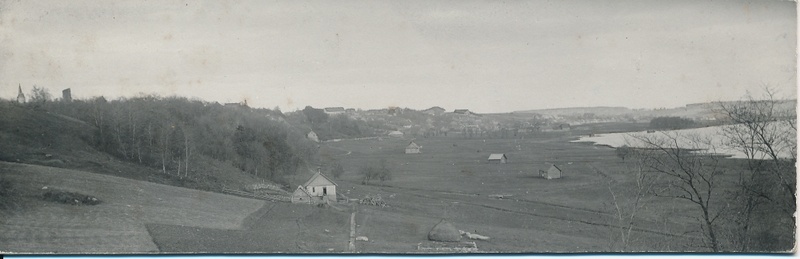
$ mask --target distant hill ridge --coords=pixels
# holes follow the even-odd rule
[[[595,107],[577,107],[561,108],[539,109],[532,110],[516,111],[511,113],[535,113],[545,115],[567,115],[574,114],[593,113],[597,115],[608,115],[623,114],[632,112],[634,110],[624,107],[618,107],[599,106]]]
[[[687,104],[681,107],[652,109],[632,109],[624,107],[597,106],[595,107],[575,107],[561,108],[539,109],[516,111],[511,113],[524,114],[559,115],[576,115],[590,113],[601,116],[610,116],[632,114],[649,114],[663,116],[671,115],[684,116],[688,116],[695,115],[699,113],[708,113],[720,108],[720,104],[725,105],[734,105],[743,101],[725,101],[723,102],[712,102]],[[785,106],[796,105],[797,99],[790,99],[788,100],[778,100],[776,105],[780,107]]]

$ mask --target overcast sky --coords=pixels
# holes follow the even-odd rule
[[[277,1],[24,1],[4,1],[0,6],[0,98],[15,98],[19,83],[27,94],[34,84],[48,88],[57,97],[63,88],[71,88],[74,98],[134,96],[140,92],[195,97],[208,101],[237,102],[246,99],[251,106],[295,110],[310,105],[315,107],[338,106],[369,109],[396,106],[422,109],[437,105],[449,109],[466,108],[479,112],[504,112],[530,109],[585,106],[623,106],[631,108],[678,107],[688,103],[739,99],[748,91],[757,92],[766,84],[776,89],[782,97],[796,98],[797,8],[793,1],[594,1]]]

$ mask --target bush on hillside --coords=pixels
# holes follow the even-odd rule
[[[338,163],[337,163],[331,171],[332,176],[337,179],[344,173],[344,169],[342,165]]]
[[[624,162],[625,158],[626,158],[632,155],[633,151],[634,150],[630,147],[626,145],[625,145],[618,147],[615,151],[616,155],[622,159]]]
[[[370,166],[362,167],[359,171],[362,177],[362,184],[369,184],[373,180],[380,180],[381,182],[388,181],[392,179],[392,172],[387,163],[386,160],[382,159],[379,164],[380,165],[374,166]]]

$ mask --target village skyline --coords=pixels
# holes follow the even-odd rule
[[[696,105],[737,102],[742,100],[721,100],[717,101],[713,101],[693,103],[687,103],[681,106],[669,107],[641,108],[618,106],[583,106],[561,107],[536,108],[522,109],[510,111],[489,112],[485,113],[466,107],[458,107],[454,108],[437,105],[426,107],[410,107],[402,105],[381,107],[369,107],[331,106],[320,106],[306,105],[309,107],[326,110],[331,109],[337,109],[341,108],[342,112],[346,110],[359,110],[363,111],[392,109],[394,108],[409,109],[419,111],[424,111],[437,108],[444,109],[444,112],[449,113],[461,111],[468,111],[474,114],[499,114],[521,112],[549,111],[579,109],[585,112],[595,109],[626,109],[632,111],[651,111],[669,109],[674,109]],[[52,100],[63,100],[65,97],[59,94],[63,91],[68,90],[69,94],[69,100],[90,100],[94,98],[102,97],[111,100],[118,98],[133,98],[143,96],[152,95],[162,97],[182,97],[210,103],[217,103],[223,105],[235,104],[238,105],[245,105],[251,108],[262,109],[273,109],[278,108],[283,112],[298,112],[307,106],[298,107],[293,110],[286,110],[277,106],[253,106],[247,103],[247,99],[237,102],[223,102],[212,100],[206,100],[196,97],[192,97],[173,95],[163,96],[152,93],[141,93],[131,96],[122,96],[110,99],[104,96],[85,96],[77,98],[73,97],[71,88],[66,88],[61,91],[50,91],[50,89],[45,88],[51,96]],[[23,90],[23,102],[29,100],[31,92]],[[796,101],[796,99],[787,99],[779,96],[774,100],[783,101]],[[19,101],[19,94],[3,99],[14,100]],[[761,93],[754,93],[754,99],[762,98],[765,96],[757,96]]]
[[[124,2],[62,2],[45,0],[3,3],[0,9],[0,97],[14,98],[19,84],[29,92],[33,84],[50,89],[51,94],[72,87],[76,99],[101,96],[111,99],[149,93],[165,96],[175,95],[223,103],[247,101],[250,106],[293,111],[307,106],[373,109],[393,106],[420,109],[439,106],[449,109],[470,109],[481,114],[536,109],[604,106],[651,109],[677,107],[693,103],[739,100],[748,93],[758,93],[767,85],[785,99],[797,98],[796,60],[797,24],[795,3],[787,1],[592,1],[544,2],[383,1],[331,3],[296,1],[219,3],[212,1],[171,1],[154,4],[136,4]]]

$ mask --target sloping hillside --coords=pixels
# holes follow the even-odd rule
[[[263,201],[215,193],[170,186],[118,177],[57,168],[4,162],[0,162],[0,181],[8,191],[0,193],[0,252],[29,253],[130,253],[157,252],[158,248],[153,242],[144,224],[162,224],[232,230],[242,228],[246,217],[265,205]],[[64,204],[42,200],[43,194],[52,190],[81,193],[99,199],[100,203],[92,206]]]
[[[197,169],[188,177],[179,177],[172,174],[165,174],[158,169],[120,160],[116,157],[97,149],[91,142],[96,131],[94,126],[77,119],[51,112],[5,101],[0,101],[0,161],[42,165],[69,169],[73,169],[134,179],[205,190],[220,190],[222,186],[241,187],[247,184],[264,181],[244,172],[229,164],[198,155],[199,159],[195,159]]]

